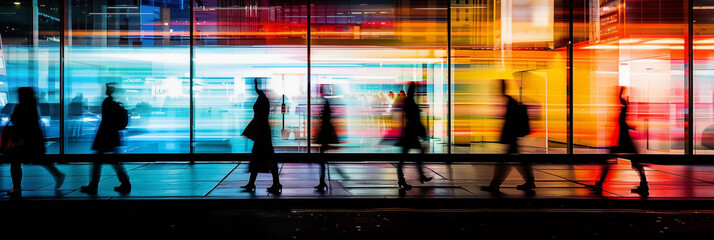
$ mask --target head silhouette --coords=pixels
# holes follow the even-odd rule
[[[111,96],[115,91],[116,90],[115,87],[115,83],[106,83],[106,89],[105,93],[107,96]]]
[[[620,102],[623,106],[627,106],[629,102],[625,93],[626,87],[622,86],[620,86],[619,89],[619,98]]]
[[[36,104],[36,99],[34,90],[30,87],[22,87],[18,88],[18,99],[20,104]]]
[[[412,98],[414,96],[416,88],[416,86],[415,82],[411,82],[409,85],[407,92],[407,97]]]
[[[260,94],[262,92],[259,87],[259,82],[258,78],[254,78],[254,88],[256,92],[256,93]]]

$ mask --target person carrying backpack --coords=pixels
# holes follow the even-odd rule
[[[121,104],[114,101],[112,95],[115,91],[115,83],[106,83],[106,97],[102,104],[102,117],[92,148],[97,152],[98,158],[94,163],[91,172],[91,179],[89,185],[81,187],[79,191],[90,194],[96,194],[98,189],[98,184],[100,179],[102,163],[105,162],[109,164],[113,167],[120,182],[120,186],[115,187],[114,190],[121,193],[127,193],[131,191],[131,186],[127,172],[121,163],[115,160],[110,160],[102,159],[104,153],[111,152],[118,153],[117,149],[121,144],[121,139],[120,130],[125,129],[128,123],[128,114]]]
[[[501,137],[499,142],[503,144],[507,145],[507,149],[506,154],[513,155],[519,152],[518,138],[526,136],[530,133],[529,121],[527,111],[527,107],[510,96],[506,94],[506,84],[504,80],[501,80],[501,92],[507,101],[505,117]],[[489,186],[482,186],[480,190],[491,192],[500,192],[500,186],[507,177],[512,169],[508,164],[499,162],[495,167],[492,180]],[[516,187],[517,189],[529,192],[532,192],[535,185],[533,170],[529,162],[521,162],[516,168],[524,179],[525,183]]]

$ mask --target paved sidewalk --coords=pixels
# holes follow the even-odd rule
[[[247,163],[134,163],[125,165],[131,178],[133,189],[128,195],[121,195],[112,189],[119,184],[111,167],[105,165],[98,194],[94,196],[80,192],[79,187],[88,183],[91,164],[57,164],[58,168],[67,175],[64,185],[59,190],[54,190],[54,180],[41,166],[24,165],[23,198],[28,199],[183,199],[262,199],[266,198],[295,199],[364,199],[397,198],[470,199],[509,198],[562,199],[641,198],[636,193],[630,193],[630,189],[638,184],[637,173],[631,169],[628,161],[620,161],[613,169],[601,196],[587,189],[584,184],[592,184],[599,178],[599,165],[534,165],[537,187],[534,195],[515,189],[515,185],[523,183],[515,169],[503,185],[501,195],[497,196],[479,190],[480,186],[488,185],[492,174],[493,165],[480,163],[426,164],[427,174],[433,176],[434,180],[423,184],[419,183],[414,165],[408,164],[404,167],[408,182],[415,187],[407,191],[400,191],[397,186],[395,165],[391,163],[329,163],[329,190],[324,193],[316,192],[312,187],[318,183],[318,164],[280,164],[280,179],[284,187],[282,194],[274,196],[265,190],[272,182],[270,174],[259,174],[256,193],[245,193],[238,187],[248,182]],[[714,199],[714,166],[649,165],[646,169],[651,191],[647,199]],[[10,199],[5,192],[12,187],[8,163],[0,166],[0,200]]]

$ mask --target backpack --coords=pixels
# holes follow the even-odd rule
[[[117,129],[120,130],[125,130],[128,125],[129,119],[128,110],[124,108],[123,104],[120,102],[115,102],[116,112],[118,114],[117,119]]]
[[[518,122],[519,123],[517,127],[516,133],[518,137],[523,137],[530,134],[531,132],[529,124],[528,108],[527,105],[526,105],[522,103],[518,103],[517,111],[516,111]]]

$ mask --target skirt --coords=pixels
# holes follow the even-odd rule
[[[249,167],[249,172],[264,173],[270,172],[273,169],[277,169],[277,162],[275,161],[274,150],[272,143],[262,143],[256,142],[253,147],[251,159]]]

